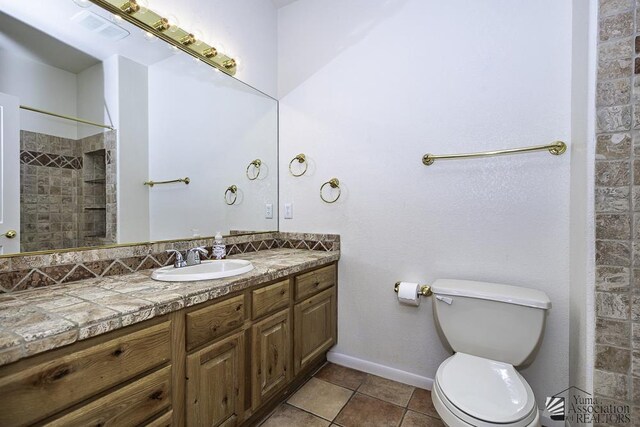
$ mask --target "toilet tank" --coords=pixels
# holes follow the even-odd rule
[[[551,301],[544,292],[527,288],[501,284],[451,279],[439,279],[432,284],[434,315],[436,324],[451,350],[507,363],[517,367],[530,361],[542,339],[547,311],[551,308]]]

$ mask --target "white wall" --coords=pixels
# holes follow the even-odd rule
[[[178,184],[158,186],[149,189],[150,205],[150,236],[152,240],[174,239],[192,235],[213,236],[217,230],[227,234],[231,229],[250,230],[277,230],[277,214],[271,219],[265,219],[265,203],[272,203],[275,212],[277,204],[277,102],[222,74],[213,74],[210,68],[203,64],[199,67],[187,55],[177,55],[149,67],[149,178],[158,181],[189,177],[191,181],[190,185]],[[263,163],[260,179],[249,181],[245,175],[247,165],[256,158],[261,159]],[[223,197],[226,188],[233,184],[238,186],[239,196],[236,205],[226,206]]]
[[[595,278],[594,192],[595,114],[595,97],[597,26],[597,1],[573,0],[572,99],[571,208],[571,235],[570,338],[570,384],[588,391],[592,390],[593,382],[595,317],[593,300]]]
[[[83,119],[99,123],[109,124],[109,120],[105,120],[105,99],[104,76],[103,63],[98,63],[84,70],[77,74],[77,106],[78,116]],[[104,128],[77,123],[77,129],[78,139],[103,132]]]
[[[342,236],[339,297],[339,344],[334,351],[431,379],[447,354],[435,331],[430,303],[415,308],[398,305],[391,287],[396,280],[430,282],[438,278],[476,279],[533,287],[547,292],[553,302],[542,347],[534,363],[523,372],[542,406],[546,396],[567,388],[569,377],[569,187],[570,155],[555,157],[544,153],[479,160],[441,161],[427,168],[420,163],[423,153],[455,153],[540,144],[558,140],[571,141],[571,3],[552,0],[523,1],[350,0],[300,0],[279,10],[278,22],[279,58],[281,203],[294,202],[294,220],[281,219],[281,231],[337,232]],[[343,197],[334,205],[323,204],[317,195],[321,183],[334,176],[341,178]],[[307,154],[315,163],[314,172],[302,178],[290,177],[286,164],[298,151]]]
[[[201,33],[204,40],[225,53],[237,58],[240,65],[235,77],[272,96],[276,97],[277,79],[277,11],[270,0],[190,0],[186,2],[177,2],[170,0],[152,0],[149,5],[153,10],[167,16],[174,15],[178,20],[180,26],[199,35]]]
[[[148,118],[148,84],[147,67],[123,57],[114,56],[104,61],[106,114],[113,119],[114,127],[118,130],[117,165],[118,176],[117,185],[117,207],[118,211],[117,240],[120,243],[149,241],[149,205],[148,188],[142,184],[148,180],[148,143],[149,139]]]
[[[0,92],[9,94],[19,98],[21,104],[66,115],[77,116],[76,102],[77,92],[77,75],[73,73],[16,55],[4,49],[0,49]],[[73,139],[77,139],[77,127],[75,123],[67,120],[56,118],[25,110],[20,111],[20,125],[22,130],[43,133]]]

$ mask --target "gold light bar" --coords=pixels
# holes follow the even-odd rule
[[[525,153],[530,152],[547,150],[554,155],[560,155],[566,152],[566,144],[561,141],[557,141],[551,144],[519,148],[499,150],[492,151],[471,153],[451,154],[439,155],[429,154],[425,154],[422,159],[423,164],[427,166],[432,165],[435,161],[440,159],[445,160],[449,159],[472,158],[490,157],[504,155]]]
[[[196,39],[193,34],[181,28],[169,25],[167,19],[149,9],[143,8],[133,0],[128,1],[118,0],[90,0],[95,4],[120,17],[138,27],[169,43],[179,49],[229,75],[235,75],[238,66],[234,59],[220,52],[216,48]]]

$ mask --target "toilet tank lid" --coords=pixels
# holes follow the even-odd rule
[[[489,300],[543,309],[551,309],[551,302],[548,296],[543,292],[538,290],[522,287],[510,285],[465,280],[451,279],[438,279],[432,284],[431,289],[435,295],[442,295],[461,296]]]

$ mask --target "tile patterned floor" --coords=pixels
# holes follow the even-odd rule
[[[376,376],[328,363],[286,401],[282,404],[262,423],[260,427],[327,427],[331,426],[354,427],[444,427],[432,403],[430,392]]]

